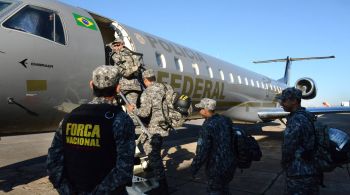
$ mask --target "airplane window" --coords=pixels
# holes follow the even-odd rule
[[[181,59],[180,59],[176,57],[174,57],[175,65],[176,65],[176,69],[181,72],[183,72],[183,65]]]
[[[254,82],[252,78],[251,80],[251,84],[254,88]]]
[[[220,74],[221,80],[225,80],[224,76],[224,72],[220,69],[219,68],[219,72]]]
[[[248,85],[249,85],[247,77],[245,77],[245,84]]]
[[[10,3],[2,2],[0,2],[0,11],[4,10],[4,9],[10,5]]]
[[[51,40],[55,41],[55,39],[60,43],[65,43],[63,29],[62,24],[60,19],[53,11],[33,6],[26,6],[9,19],[3,24],[5,27],[32,34]],[[54,26],[55,20],[58,22]],[[56,27],[56,33],[53,31]]]
[[[232,73],[228,74],[230,75],[230,79],[231,83],[234,83],[234,78]]]
[[[239,84],[242,84],[241,77],[239,76],[237,77],[238,79]]]
[[[159,53],[156,53],[156,57],[157,63],[159,67],[166,68],[166,61],[164,55]]]
[[[213,73],[211,67],[207,66],[209,67],[207,67],[210,78],[213,78]]]
[[[256,84],[259,89],[260,87],[258,80],[257,82],[256,80]]]
[[[194,63],[196,64],[192,64],[192,68],[193,68],[195,74],[198,75],[199,75],[199,69],[198,64]]]
[[[60,18],[56,13],[55,15],[55,39],[54,41],[62,44],[66,44],[65,39],[65,37],[62,23]]]

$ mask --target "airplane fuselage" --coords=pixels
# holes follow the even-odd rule
[[[64,115],[80,104],[88,101],[93,97],[88,84],[91,78],[91,72],[98,65],[106,64],[106,57],[105,46],[113,40],[117,33],[109,27],[113,25],[123,37],[127,47],[136,52],[143,54],[143,62],[146,68],[152,68],[157,71],[157,81],[170,83],[178,93],[191,96],[194,103],[205,97],[216,99],[218,110],[224,111],[224,114],[234,119],[255,122],[260,121],[256,111],[266,108],[276,107],[277,103],[273,99],[286,85],[262,75],[253,72],[186,47],[124,25],[120,24],[115,21],[80,8],[73,7],[56,1],[35,0],[22,0],[16,1],[0,0],[0,89],[0,135],[6,135],[18,133],[35,132],[54,130]],[[53,26],[44,26],[53,21]]]

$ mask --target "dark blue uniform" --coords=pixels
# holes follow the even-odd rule
[[[206,174],[208,178],[208,188],[207,190],[209,194],[229,194],[228,184],[233,178],[234,173],[236,166],[235,162],[234,157],[231,140],[232,136],[232,124],[231,120],[226,117],[216,114],[211,117],[205,120],[202,127],[203,127],[199,134],[199,138],[197,144],[196,154],[191,165],[192,173],[194,176],[205,162],[206,163],[205,168]]]
[[[315,165],[315,161],[313,155],[315,148],[315,134],[313,125],[314,115],[306,111],[302,107],[295,111],[296,112],[291,112],[287,119],[287,123],[286,128],[284,134],[284,140],[282,146],[282,166],[285,171],[286,175],[286,194],[319,194],[317,172]]]
[[[126,194],[125,185],[132,182],[133,173],[135,146],[135,127],[130,117],[124,111],[116,112],[114,117],[110,113],[104,116],[111,119],[111,129],[104,128],[103,125],[98,126],[94,125],[95,121],[88,122],[83,120],[74,119],[72,122],[66,118],[62,121],[55,135],[51,146],[48,152],[47,166],[49,178],[60,194],[87,194],[92,192],[94,194]],[[112,102],[101,97],[94,100],[88,104],[112,104]],[[91,159],[89,163],[85,159]],[[103,131],[109,130],[108,134]],[[102,146],[103,150],[99,150]]]

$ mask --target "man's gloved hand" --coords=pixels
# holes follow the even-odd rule
[[[136,106],[133,104],[127,104],[126,103],[128,112],[132,113]]]

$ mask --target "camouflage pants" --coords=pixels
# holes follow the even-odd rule
[[[133,92],[129,92],[131,93],[126,93],[126,98],[129,102],[130,103],[136,105],[137,103],[138,95],[140,94]],[[128,115],[130,116],[133,121],[135,126],[139,125],[138,124],[137,119],[136,121],[136,117],[132,112],[128,112],[127,110]]]
[[[286,183],[285,194],[288,195],[317,195],[319,194],[319,190],[318,179],[319,178],[310,176],[311,177],[296,178],[286,177]]]
[[[143,144],[143,148],[145,152],[148,157],[148,165],[149,167],[156,179],[160,180],[161,179],[165,179],[165,172],[161,156],[161,150],[163,137],[158,134],[154,134],[150,139],[145,138],[141,140],[140,144]]]
[[[236,168],[236,164],[232,164],[228,170],[223,174],[212,176],[207,175],[208,177],[208,183],[207,190],[208,194],[213,195],[229,195],[231,194],[229,190],[229,184],[232,180],[233,179]]]

